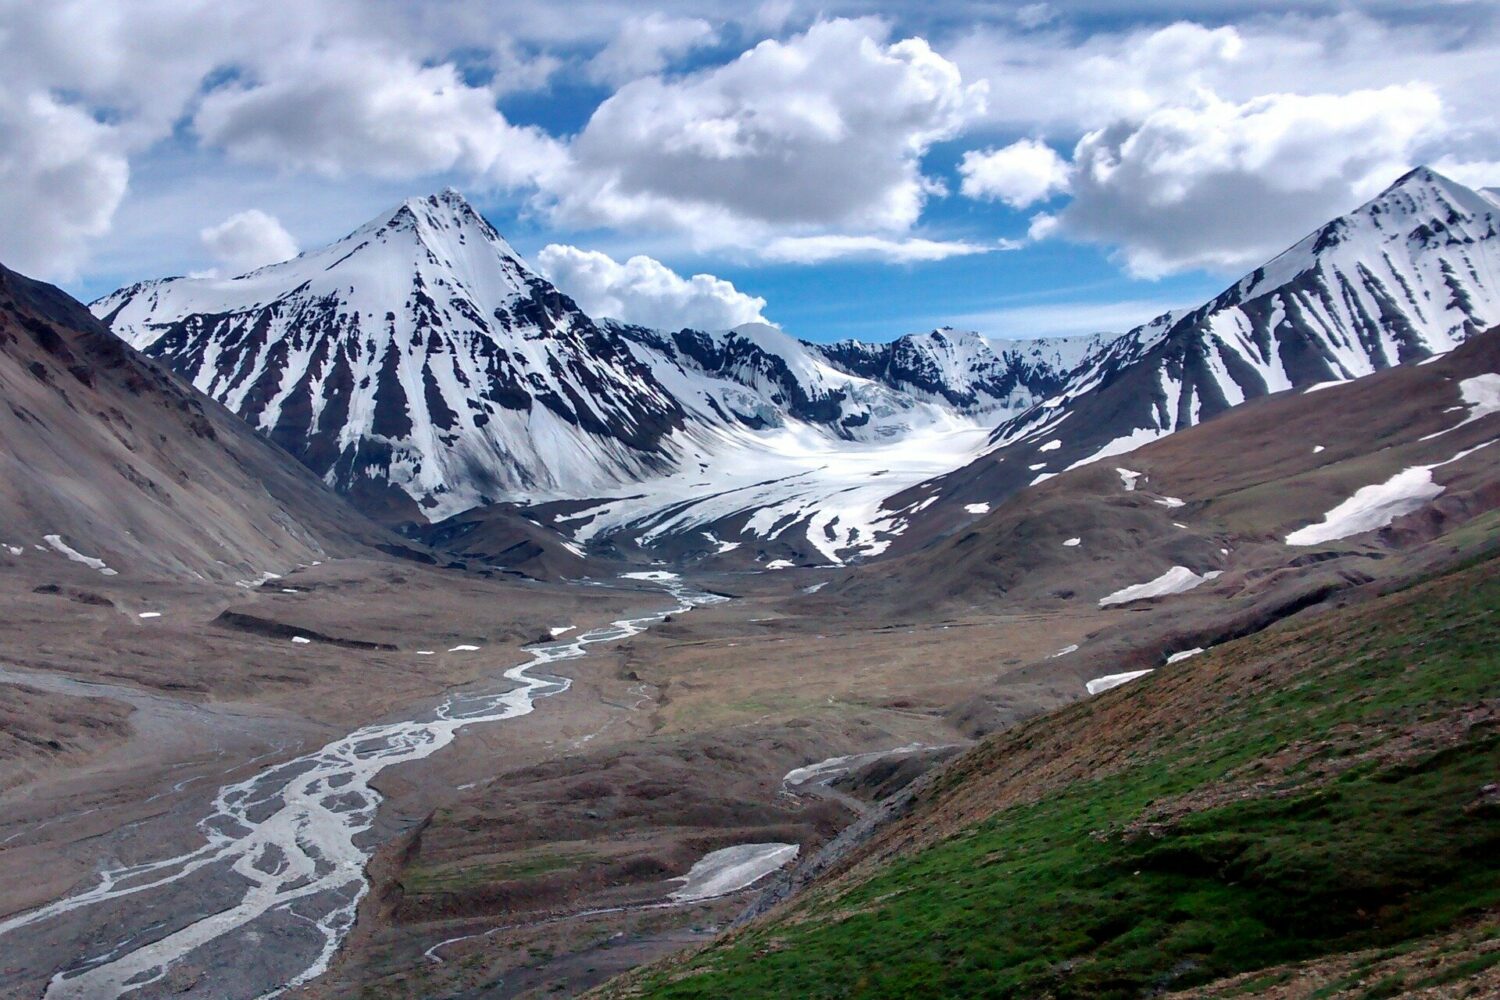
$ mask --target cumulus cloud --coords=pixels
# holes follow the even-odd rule
[[[92,241],[106,232],[128,185],[129,167],[116,131],[75,107],[40,92],[18,100],[0,92],[0,212],[0,262],[25,273],[46,279],[65,280],[73,278],[86,257]]]
[[[489,151],[501,145],[527,174],[552,154],[549,143],[527,130],[509,130],[481,107],[476,89],[494,93],[543,80],[556,59],[522,53],[499,26],[515,19],[478,0],[455,0],[434,17],[425,6],[373,0],[307,0],[287,15],[252,0],[189,4],[168,0],[72,0],[60,4],[6,4],[0,28],[0,176],[5,186],[0,252],[40,273],[64,279],[75,276],[89,245],[106,241],[134,158],[183,155],[161,145],[192,114],[208,85],[208,109],[199,124],[241,160],[274,164],[277,169],[407,176],[415,169],[493,170],[501,184],[510,180],[510,167]],[[180,232],[159,231],[161,242],[189,246],[202,219],[183,218]],[[485,88],[466,87],[453,61],[462,49],[467,71],[489,80]],[[367,60],[363,74],[349,68],[352,52],[387,53]],[[350,99],[347,90],[364,86],[370,96],[363,102]],[[315,139],[306,155],[297,152],[300,139]],[[338,127],[318,138],[311,133],[324,124]],[[279,108],[289,116],[279,123],[269,119]]]
[[[1069,170],[1067,162],[1045,143],[1030,139],[1023,139],[1000,149],[965,152],[960,164],[961,193],[970,198],[1003,201],[1015,208],[1022,208],[1068,190]]]
[[[223,182],[252,172],[218,168],[220,150],[265,178],[296,173],[343,179],[365,193],[380,186],[363,178],[415,178],[516,190],[541,215],[561,225],[667,231],[700,247],[759,253],[773,245],[785,260],[826,260],[834,249],[894,261],[989,244],[916,239],[925,209],[945,188],[921,166],[931,146],[962,134],[1046,136],[1060,150],[1089,134],[1121,145],[1122,177],[1086,179],[1075,204],[1033,227],[1113,245],[1133,209],[1113,223],[1093,190],[1169,194],[1161,157],[1144,149],[1170,113],[1203,116],[1208,105],[1378,92],[1394,81],[1422,81],[1441,97],[1444,121],[1407,146],[1410,162],[1436,158],[1459,178],[1489,184],[1499,136],[1490,96],[1500,87],[1500,26],[1488,4],[1275,4],[1238,17],[1214,5],[1175,5],[1173,10],[1221,10],[1212,24],[1164,23],[1159,7],[1137,18],[1074,18],[1058,2],[966,7],[958,17],[901,6],[902,35],[878,17],[805,20],[814,8],[787,0],[767,0],[757,9],[673,3],[660,15],[632,0],[591,0],[586,18],[564,5],[461,0],[419,5],[395,0],[306,0],[287,16],[252,0],[186,4],[173,0],[72,0],[7,6],[0,35],[0,169],[8,186],[0,251],[56,277],[76,273],[90,244],[104,241],[99,259],[123,256],[107,234],[134,159],[196,156],[170,136],[200,139]],[[1195,180],[1148,218],[1172,218],[1190,240],[1226,237],[1218,253],[1149,233],[1123,256],[1138,274],[1241,259],[1244,248],[1273,242],[1227,220]],[[502,94],[541,86],[564,64],[618,89],[582,126],[520,127],[495,107]],[[1015,147],[976,150],[959,176],[966,194],[1027,207],[1061,191],[1055,163],[1035,163],[1028,175]],[[727,38],[774,36],[724,64],[663,80],[660,73]],[[1345,207],[1360,184],[1325,180],[1319,219]],[[1319,194],[1304,184],[1275,213],[1304,225]],[[183,218],[167,241],[189,249],[206,218]],[[1226,179],[1255,171],[1248,154],[1240,168],[1209,168],[1227,196],[1241,191]],[[883,9],[872,1],[831,5],[844,12]],[[46,119],[56,140],[34,142],[36,122]],[[159,221],[167,216],[132,201],[130,212]],[[1271,178],[1263,191],[1288,193],[1284,179]]]
[[[808,231],[857,228],[862,231],[904,231],[914,224],[937,185],[921,172],[921,157],[934,142],[954,135],[983,108],[983,88],[965,84],[956,67],[918,37],[889,43],[883,22],[844,19],[821,22],[785,41],[765,40],[728,64],[675,79],[647,78],[628,83],[596,110],[572,147],[573,168],[551,192],[558,219],[575,224],[650,227],[688,232],[702,245],[754,245],[772,231],[798,227]]]
[[[1493,151],[1495,137],[1491,96],[1500,86],[1500,29],[1491,4],[1407,5],[1399,16],[1378,16],[1374,4],[1323,5],[1336,11],[1274,10],[1270,4],[1258,15],[1212,25],[1183,20],[1168,24],[1118,24],[1087,30],[1078,25],[1019,31],[999,21],[966,28],[940,47],[960,68],[966,80],[989,82],[987,121],[1000,127],[1034,134],[1042,130],[1070,137],[1123,120],[1138,120],[1159,109],[1191,102],[1195,94],[1206,92],[1236,103],[1273,93],[1345,93],[1412,81],[1425,81],[1441,94],[1454,126],[1449,141],[1463,143],[1468,126],[1482,129],[1481,146]]]
[[[1234,26],[1207,27],[1187,21],[1161,27],[1097,33],[1081,39],[1053,29],[1017,33],[996,29],[972,31],[944,50],[960,66],[965,78],[989,82],[988,121],[1029,130],[1039,127],[1094,129],[1125,117],[1139,117],[1161,107],[1175,104],[1198,90],[1219,88],[1242,73],[1247,45],[1241,29]]]
[[[986,244],[959,240],[941,241],[914,237],[896,238],[868,235],[825,234],[801,237],[777,237],[764,246],[761,255],[771,260],[805,264],[815,264],[843,258],[863,258],[899,263],[925,262],[1019,248],[1020,244],[1007,239]]]
[[[1433,168],[1442,174],[1464,185],[1476,188],[1492,188],[1500,186],[1500,160],[1469,160],[1451,156],[1445,156],[1433,164]]]
[[[291,259],[299,252],[296,242],[276,218],[258,209],[251,209],[230,216],[221,223],[201,230],[200,240],[226,274],[239,275],[265,265]]]
[[[184,4],[168,0],[71,0],[65,3],[5,4],[0,39],[0,85],[7,89],[27,88],[70,95],[79,107],[108,108],[112,120],[137,149],[167,134],[208,73],[218,66],[264,48],[274,48],[281,32],[293,30],[286,19],[254,18],[254,7],[243,0],[230,0],[209,4]]]
[[[654,12],[642,17],[634,17],[625,22],[614,39],[589,62],[588,69],[590,77],[601,82],[618,84],[659,72],[671,62],[696,48],[714,43],[718,36],[710,23],[700,18],[673,18]]]
[[[1377,192],[1410,165],[1415,149],[1443,125],[1443,103],[1430,87],[1416,84],[1342,94],[1270,95],[1237,104],[1203,94],[1193,105],[1157,110],[1137,123],[1120,123],[1088,133],[1074,150],[1071,185],[1074,198],[1054,217],[1034,221],[1033,235],[1054,234],[1116,247],[1126,269],[1135,276],[1154,277],[1191,267],[1234,271],[1266,259],[1340,211],[1347,211]]]
[[[559,166],[564,155],[561,145],[538,129],[512,126],[495,105],[495,94],[486,87],[466,85],[453,64],[423,66],[405,55],[358,43],[336,43],[258,82],[228,84],[205,95],[194,118],[194,127],[204,141],[241,160],[337,176],[354,172],[386,177],[408,177],[458,169],[508,187],[531,183]]]
[[[991,128],[1042,133],[1072,142],[1082,135],[1065,175],[1073,203],[1032,217],[1030,238],[1065,237],[1109,245],[1131,274],[1148,277],[1197,266],[1232,272],[1265,259],[1337,213],[1351,209],[1411,165],[1434,159],[1458,180],[1480,180],[1493,157],[1497,133],[1487,95],[1500,86],[1500,41],[1494,21],[1476,9],[1446,9],[1443,16],[1385,20],[1349,7],[1334,14],[1272,13],[1217,27],[1187,22],[1084,33],[1045,26],[1027,33],[997,25],[966,33],[944,49],[968,79],[990,83],[986,121]]]
[[[553,243],[543,248],[537,262],[543,273],[587,313],[654,328],[674,330],[686,327],[708,330],[725,329],[751,322],[767,322],[763,315],[767,300],[738,291],[731,282],[705,273],[685,278],[652,257],[636,255],[621,263],[603,253]]]

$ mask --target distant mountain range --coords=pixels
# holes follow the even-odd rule
[[[986,505],[1071,467],[1118,454],[1268,393],[1344,380],[1444,352],[1500,319],[1500,209],[1494,200],[1422,167],[1359,209],[1331,222],[1196,309],[1167,314],[1123,335],[1006,342],[945,328],[883,344],[812,344],[760,324],[727,331],[651,330],[590,316],[531,268],[456,191],[408,201],[329,246],[233,279],[173,278],[124,287],[91,307],[116,333],[229,407],[365,510],[392,522],[436,523],[467,510],[508,501],[532,505],[534,516],[595,547],[642,546],[681,556],[778,565],[865,557],[951,529]]]
[[[130,344],[161,360],[230,408],[367,509],[393,517],[435,519],[498,501],[586,497],[677,470],[712,444],[712,434],[801,423],[834,440],[886,439],[952,414],[972,416],[1022,408],[1063,386],[1063,375],[1100,341],[1092,339],[1006,344],[944,330],[879,346],[848,342],[823,348],[759,324],[730,331],[653,331],[590,317],[528,266],[459,193],[452,191],[408,201],[329,246],[233,279],[173,278],[128,286],[92,304],[93,311]]]

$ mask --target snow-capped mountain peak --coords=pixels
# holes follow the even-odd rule
[[[1384,244],[1410,241],[1413,252],[1493,237],[1497,205],[1478,191],[1469,189],[1424,166],[1409,171],[1368,202],[1347,215],[1332,220],[1247,276],[1241,283],[1241,295],[1247,299],[1280,286],[1321,264],[1338,247],[1345,247],[1342,256],[1380,253]]]
[[[498,232],[454,189],[407,200],[327,246],[231,279],[175,278],[129,286],[92,306],[122,339],[163,360],[277,441],[337,488],[380,514],[435,519],[486,503],[597,496],[689,465],[696,470],[731,438],[743,449],[742,434],[795,425],[830,441],[889,441],[937,423],[980,423],[989,411],[1052,389],[1062,372],[1045,354],[1002,360],[982,337],[948,332],[881,345],[844,345],[838,350],[805,343],[772,326],[753,324],[729,331],[656,331],[593,320],[526,263]]]
[[[587,517],[566,506],[558,518],[581,540],[713,537],[720,546],[751,535],[772,546],[795,536],[828,561],[879,552],[929,503],[984,500],[1187,427],[1252,397],[1364,374],[1450,349],[1476,330],[1500,321],[1500,211],[1489,198],[1424,169],[1411,172],[1367,204],[1315,231],[1199,308],[1168,313],[1124,335],[1010,342],[945,327],[883,343],[810,344],[763,323],[725,331],[661,331],[592,319],[541,276],[454,190],[403,202],[329,246],[233,279],[171,279],[132,286],[96,302],[93,309],[119,333],[224,402],[370,511],[431,520],[496,501],[596,500]],[[934,482],[989,449],[1030,449],[1016,461],[986,458],[1004,484],[968,469]]]
[[[1171,314],[1129,332],[1090,358],[1056,398],[996,429],[996,444],[1060,437],[1071,445],[1056,457],[1076,464],[1124,451],[1267,393],[1356,378],[1401,363],[1447,352],[1472,335],[1500,321],[1500,205],[1426,167],[1408,172],[1369,202],[1319,228],[1197,309]]]
[[[645,475],[662,463],[661,438],[682,423],[682,411],[627,351],[524,263],[505,240],[455,190],[404,202],[326,247],[230,280],[179,278],[130,286],[95,303],[93,309],[125,340],[170,364],[202,390],[224,402],[343,491],[392,514],[435,516],[536,491],[590,491]]]

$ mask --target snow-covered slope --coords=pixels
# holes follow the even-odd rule
[[[974,335],[940,331],[886,345],[843,344],[828,348],[802,342],[769,325],[749,325],[730,331],[655,331],[591,318],[527,265],[466,201],[452,191],[404,203],[326,248],[231,279],[176,278],[127,286],[92,307],[124,340],[163,361],[239,414],[365,508],[397,519],[437,519],[499,501],[538,502],[619,494],[640,482],[700,473],[722,455],[742,467],[759,434],[797,443],[795,454],[820,454],[848,443],[892,443],[932,431],[993,425],[996,411],[1056,390],[1091,340],[998,345]],[[939,471],[926,458],[912,471],[924,477]],[[950,469],[973,456],[968,449],[947,459]]]
[[[924,481],[918,470],[958,462],[973,444],[961,426],[944,433],[864,434],[870,446],[808,451],[795,437],[762,441],[759,459],[748,456],[722,469],[708,458],[696,478],[682,474],[648,484],[643,494],[579,514],[583,534],[634,533],[648,540],[692,528],[722,541],[753,537],[769,557],[791,538],[816,558],[880,553],[900,539],[904,548],[967,523],[1004,497],[1076,466],[1124,453],[1265,394],[1348,380],[1446,351],[1500,320],[1500,210],[1487,198],[1423,168],[1404,176],[1373,201],[1323,227],[1197,309],[1167,313],[1121,337],[1006,347],[946,329],[884,345],[838,344],[817,350],[830,365],[911,400],[998,425],[973,461]]]
[[[531,493],[587,494],[672,467],[662,438],[683,426],[684,412],[628,350],[524,264],[499,234],[454,191],[411,200],[328,247],[233,279],[170,279],[127,287],[93,304],[93,310],[129,343],[162,360],[298,457],[336,488],[371,506],[409,514],[414,500],[430,518]]]
[[[919,398],[941,401],[967,412],[995,410],[1023,410],[1064,387],[1069,372],[1114,337],[1103,333],[1089,336],[1008,341],[986,338],[975,333],[943,328],[921,335],[905,336],[885,345],[846,340],[823,348],[822,353],[839,369],[883,382]]]
[[[1047,472],[1124,451],[1212,416],[1249,399],[1279,391],[1356,378],[1401,363],[1447,352],[1476,332],[1500,321],[1500,205],[1425,168],[1418,168],[1358,210],[1330,222],[1196,310],[1166,315],[1105,345],[1078,369],[1062,392],[995,430],[996,444],[1057,439],[1065,443],[1048,461]]]

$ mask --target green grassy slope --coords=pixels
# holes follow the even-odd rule
[[[679,963],[647,969],[606,989],[614,994],[662,997],[1134,997],[1306,959],[1392,945],[1459,927],[1500,926],[1500,685],[1500,558],[1487,558],[1368,604],[1272,629],[1160,670],[1145,679],[998,736],[956,762],[851,868],[764,920]],[[1491,948],[1471,972],[1482,972],[1500,952]]]

